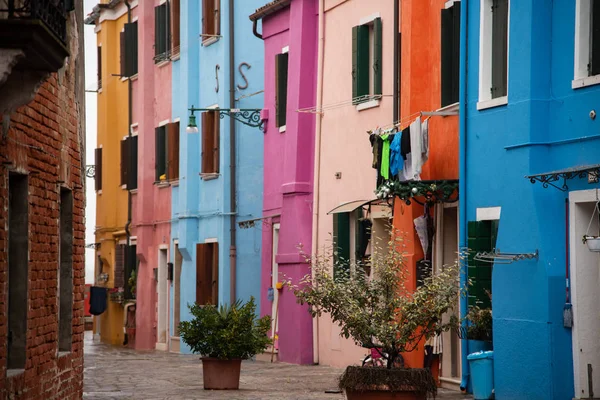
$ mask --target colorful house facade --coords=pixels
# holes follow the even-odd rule
[[[96,217],[95,228],[97,257],[96,262],[95,285],[106,288],[109,293],[106,311],[95,317],[95,332],[102,340],[112,344],[119,345],[125,341],[123,297],[126,284],[125,269],[130,252],[127,229],[131,214],[128,205],[129,190],[132,184],[129,178],[135,181],[133,171],[128,177],[127,172],[130,168],[128,151],[130,124],[130,85],[136,85],[129,80],[129,75],[133,75],[133,70],[126,70],[125,54],[134,54],[133,37],[128,38],[129,49],[125,49],[125,29],[130,34],[134,29],[133,19],[137,18],[137,1],[131,2],[128,8],[124,1],[112,1],[98,4],[84,22],[95,26],[97,46],[98,104],[98,114],[97,141],[95,152]]]
[[[180,59],[174,63],[173,108],[171,117],[185,122],[179,129],[181,159],[179,165],[181,176],[178,187],[173,192],[173,206],[169,214],[172,235],[170,260],[173,264],[173,279],[169,285],[171,350],[189,352],[188,348],[179,342],[177,327],[179,322],[190,318],[188,303],[217,304],[230,303],[237,299],[248,300],[252,295],[260,305],[260,261],[262,233],[259,229],[241,229],[238,223],[259,218],[261,214],[263,178],[263,134],[260,129],[260,111],[263,101],[263,43],[251,34],[252,25],[247,16],[261,4],[257,1],[231,2],[207,0],[202,2],[181,1],[181,46]],[[191,107],[195,107],[194,118],[189,118]]]
[[[598,232],[597,215],[593,215],[598,201],[598,169],[600,144],[596,116],[600,77],[600,8],[594,1],[517,1],[463,1],[464,15],[468,15],[463,44],[468,50],[461,66],[461,174],[461,246],[478,247],[473,249],[494,262],[491,277],[493,319],[494,381],[496,399],[556,399],[589,398],[600,392],[600,354],[597,337],[600,322],[596,310],[600,298],[598,257],[582,239],[585,235],[596,236]],[[490,245],[489,237],[497,235],[495,246]],[[574,320],[562,317],[571,309]]]
[[[312,364],[314,360],[313,349],[313,321],[305,306],[298,305],[292,292],[277,287],[286,277],[297,281],[310,272],[305,257],[309,254],[312,237],[312,217],[315,114],[296,111],[313,107],[316,100],[318,1],[312,0],[278,0],[259,8],[249,19],[256,24],[262,20],[262,38],[264,42],[264,99],[263,120],[265,125],[264,146],[264,198],[261,222],[257,221],[262,227],[261,298],[261,315],[271,315],[273,324],[272,335],[277,337],[275,345],[279,361],[301,364]]]

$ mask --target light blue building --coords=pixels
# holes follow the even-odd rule
[[[259,112],[236,113],[235,109],[261,109],[263,104],[263,42],[252,34],[252,24],[247,17],[265,0],[181,0],[181,44],[179,60],[173,62],[173,120],[180,119],[180,183],[172,191],[172,238],[170,259],[173,264],[173,272],[170,284],[170,307],[171,351],[190,351],[178,338],[177,323],[190,317],[187,305],[197,301],[206,304],[229,303],[234,299],[248,300],[253,295],[259,308],[261,237],[261,228],[241,229],[238,222],[259,218],[262,212],[263,172],[263,134],[259,127]],[[203,110],[194,112],[198,132],[187,127],[192,106]]]
[[[496,263],[470,260],[469,272],[481,289],[492,289],[495,399],[563,399],[600,397],[600,258],[581,240],[591,222],[588,234],[598,236],[598,214],[591,218],[598,196],[598,165],[600,161],[600,122],[596,117],[600,104],[600,2],[592,0],[462,0],[462,25],[461,100],[461,245],[470,247],[475,252],[489,252],[482,256]],[[563,321],[566,298],[566,270],[570,272],[570,300],[574,317],[572,327]],[[469,352],[463,340],[463,358]]]

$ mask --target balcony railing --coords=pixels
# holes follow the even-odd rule
[[[73,0],[0,0],[0,20],[6,19],[17,20],[21,19],[40,20],[57,38],[61,43],[66,44],[67,34],[66,26],[67,24],[67,12],[73,10]]]

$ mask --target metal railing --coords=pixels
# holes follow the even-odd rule
[[[69,10],[71,2],[68,0],[0,0],[0,20],[5,19],[37,19],[43,22],[46,27],[64,44],[66,44],[67,32],[66,33],[67,13]]]

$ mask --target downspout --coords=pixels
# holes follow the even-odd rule
[[[132,221],[132,197],[129,183],[131,166],[133,158],[132,155],[132,148],[131,144],[132,136],[131,128],[132,122],[132,84],[130,79],[128,79],[128,139],[129,143],[128,150],[128,161],[129,159],[127,182],[126,181],[127,189],[127,221],[124,228],[126,233],[127,249],[129,256],[127,259],[131,263],[130,246],[130,241],[131,235],[130,228]],[[126,345],[128,342],[128,337],[126,328],[127,316],[127,310],[130,304],[126,304],[124,308],[124,340],[123,344]],[[124,0],[127,10],[127,19],[128,23],[132,23],[132,17],[131,6],[128,0]],[[125,281],[126,283],[130,277],[125,277]]]
[[[231,214],[230,221],[230,305],[236,301],[236,212],[237,208],[236,199],[236,142],[235,119],[229,117],[230,137],[230,194]],[[230,108],[235,108],[235,88],[234,81],[235,77],[234,66],[235,59],[234,54],[234,0],[229,0],[229,104]]]
[[[318,31],[319,38],[318,47],[318,63],[317,86],[317,106],[315,134],[315,142],[314,179],[313,195],[312,244],[312,255],[318,255],[318,235],[319,213],[320,158],[321,152],[322,107],[323,95],[323,72],[324,50],[324,0],[319,0]],[[315,364],[319,364],[319,336],[318,332],[319,322],[318,316],[313,319],[313,360]]]
[[[394,64],[393,79],[393,123],[399,120],[400,109],[399,108],[399,96],[400,74],[400,63],[399,56],[401,49],[400,50],[399,26],[400,22],[399,21],[399,1],[394,1],[394,18],[393,22],[394,36],[394,59],[393,66]]]
[[[459,234],[459,249],[462,251],[467,245],[467,202],[466,179],[467,123],[467,64],[468,56],[467,52],[468,12],[468,0],[461,0],[460,49],[460,61],[459,82],[461,83],[459,91],[459,192],[460,199],[459,204],[460,225]],[[468,344],[468,340],[462,338],[461,349],[461,361],[462,377],[460,386],[463,391],[467,390],[470,375],[468,361],[467,357],[469,353]],[[460,280],[461,288],[466,288],[468,279],[466,261],[464,261],[461,269]],[[468,301],[467,296],[460,296],[460,311],[461,317],[465,317],[468,311]],[[463,321],[463,327],[466,327],[466,321]]]
[[[254,36],[255,36],[260,39],[263,40],[263,37],[261,33],[258,33],[257,27],[258,21],[258,19],[255,19],[253,22],[253,32]]]

